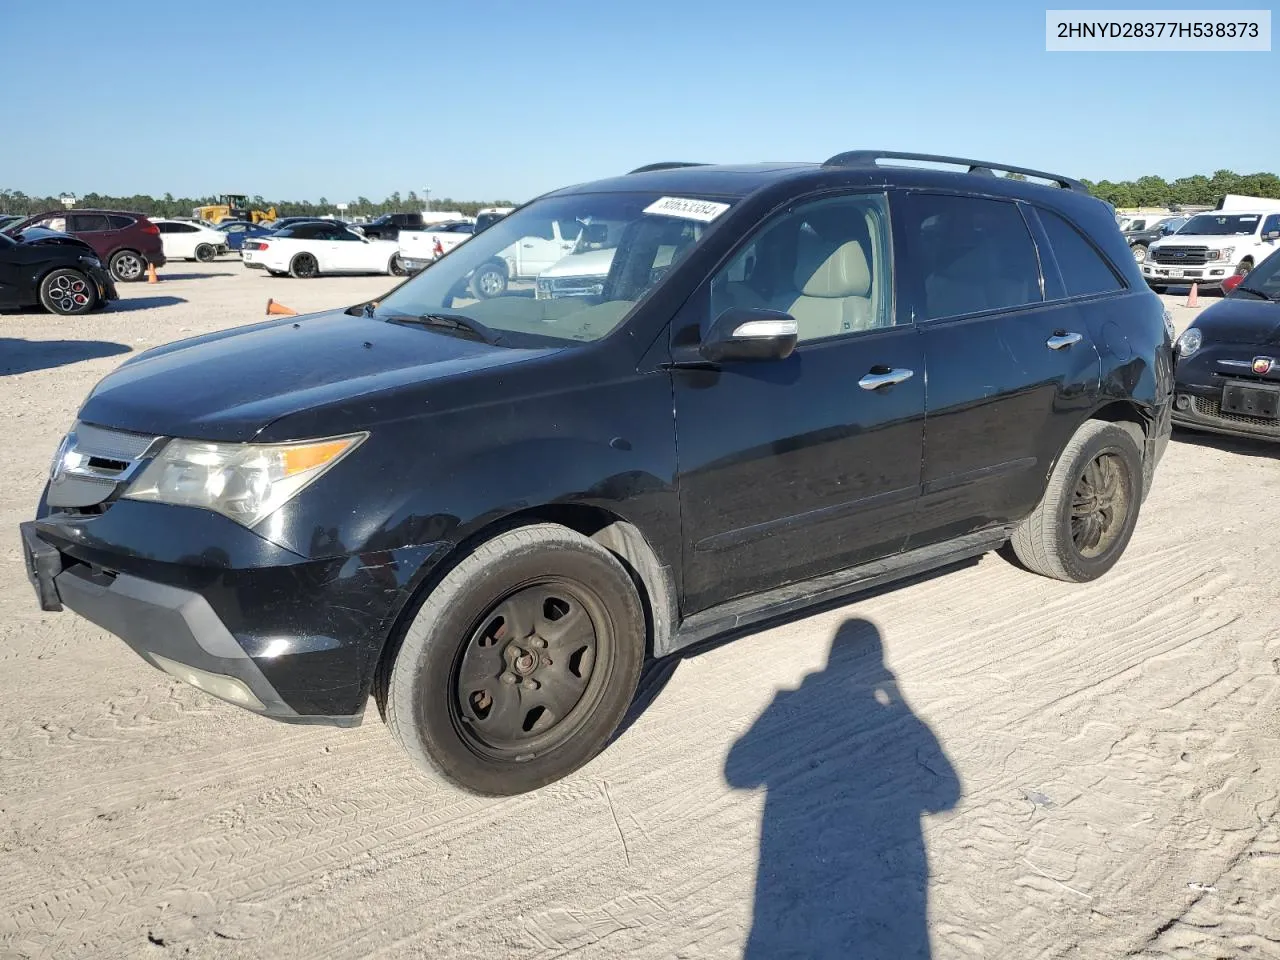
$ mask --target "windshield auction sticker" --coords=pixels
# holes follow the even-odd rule
[[[711,222],[729,209],[730,205],[725,203],[678,197],[663,197],[645,208],[644,213],[705,222]]]
[[[1271,52],[1271,10],[1046,10],[1046,50],[1060,52],[1219,51],[1239,52]]]

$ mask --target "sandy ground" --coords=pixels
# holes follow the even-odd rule
[[[1100,583],[1073,587],[1023,573],[996,557],[703,652],[654,673],[632,724],[604,754],[572,779],[523,798],[481,801],[420,782],[375,719],[356,731],[286,727],[222,705],[150,668],[109,635],[70,614],[41,614],[22,572],[15,526],[34,509],[49,458],[85,392],[132,349],[258,319],[269,295],[301,310],[353,303],[386,289],[387,279],[270,280],[229,262],[170,266],[161,285],[128,285],[110,313],[70,321],[41,314],[0,315],[0,403],[10,454],[0,461],[0,862],[0,958],[143,957],[719,958],[741,956],[749,937],[756,956],[933,957],[1280,957],[1280,722],[1280,640],[1277,636],[1274,516],[1280,486],[1273,447],[1180,435],[1170,447],[1126,558]]]

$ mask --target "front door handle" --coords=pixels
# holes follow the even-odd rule
[[[858,381],[858,385],[865,390],[875,390],[882,387],[895,385],[903,382],[913,376],[914,371],[903,368],[873,368],[873,371],[866,374]],[[874,372],[879,369],[884,372]]]
[[[1055,332],[1046,342],[1046,346],[1054,350],[1061,350],[1081,341],[1083,338],[1081,334],[1073,332]]]

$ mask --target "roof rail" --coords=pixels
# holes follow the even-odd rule
[[[1048,172],[1008,165],[948,156],[914,153],[871,150],[856,150],[838,154],[828,159],[822,166],[836,167],[875,166],[880,159],[909,160],[949,164],[967,167],[968,173],[993,177],[997,170],[1008,174],[1012,173],[1049,181],[1061,188],[1088,194],[1087,188],[1079,180]]]
[[[647,172],[678,168],[709,165],[705,163],[695,162],[685,162],[674,161],[670,162],[661,162],[649,164],[635,169],[628,172],[628,175]]]

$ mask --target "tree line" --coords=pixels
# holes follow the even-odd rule
[[[1151,175],[1128,181],[1082,181],[1092,194],[1120,208],[1195,205],[1215,206],[1226,193],[1280,199],[1280,177],[1273,173],[1238,174],[1229,170],[1218,170],[1212,176],[1196,175],[1168,181],[1159,176]],[[117,209],[164,217],[191,216],[195,207],[218,203],[213,196],[176,198],[168,192],[158,199],[148,195],[114,196],[91,193],[77,199],[78,207]],[[362,196],[351,202],[343,215],[349,217],[373,217],[384,213],[419,210],[426,206],[414,190],[403,197],[397,191],[378,203]],[[316,201],[268,200],[259,195],[249,198],[249,208],[266,211],[273,206],[279,216],[317,216],[337,213],[336,204],[323,197]],[[21,191],[0,189],[0,213],[31,214],[62,207],[58,196],[29,196]],[[484,206],[515,206],[510,200],[469,201],[446,198],[431,198],[431,209],[458,212],[472,217]]]
[[[158,217],[190,217],[195,208],[219,203],[216,196],[192,197],[175,197],[169,192],[158,198],[147,195],[117,196],[91,193],[76,197],[76,207],[130,211]],[[362,196],[348,203],[348,209],[340,215],[347,217],[374,217],[385,213],[422,210],[426,204],[413,190],[403,197],[397,191],[378,203]],[[266,211],[274,207],[278,216],[307,216],[338,215],[336,204],[321,196],[316,202],[296,200],[271,200],[258,195],[248,198],[249,209]],[[21,191],[0,188],[0,213],[19,214],[33,214],[62,208],[60,196],[29,196]],[[431,197],[431,209],[458,212],[474,217],[481,208],[493,206],[516,206],[511,200],[470,201]]]

